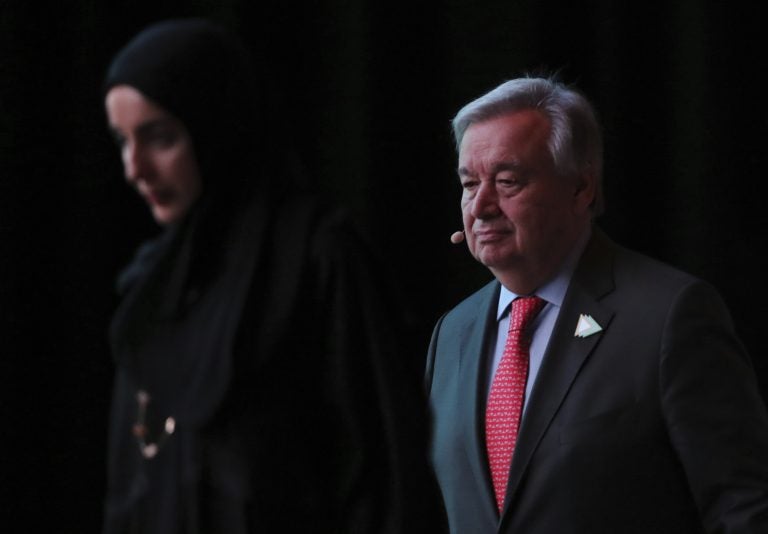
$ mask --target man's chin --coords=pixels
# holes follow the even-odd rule
[[[508,252],[502,251],[495,247],[481,247],[474,256],[483,265],[490,269],[503,269],[514,263],[513,259],[513,255]]]

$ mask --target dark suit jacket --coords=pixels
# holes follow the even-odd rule
[[[491,282],[442,317],[435,328],[428,355],[427,381],[434,420],[431,453],[453,534],[514,533],[518,534],[741,533],[768,533],[768,417],[748,356],[736,336],[726,307],[714,289],[694,277],[611,243],[602,233],[595,231],[569,286],[523,420],[513,460],[504,510],[500,519],[496,510],[485,450],[483,428],[487,383],[486,345],[494,326],[499,283]],[[573,335],[581,313],[591,315],[604,330],[584,338]]]

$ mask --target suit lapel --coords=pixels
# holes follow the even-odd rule
[[[477,486],[485,489],[482,497],[489,514],[496,515],[496,508],[485,448],[483,416],[486,399],[486,378],[485,373],[487,365],[486,355],[488,334],[495,321],[500,286],[497,282],[489,285],[474,314],[472,320],[468,322],[460,336],[460,368],[461,380],[459,391],[468,393],[469,402],[462,403],[459,415],[463,418],[462,427],[468,430],[464,433],[465,447]]]
[[[573,276],[545,353],[544,359],[536,380],[515,449],[505,501],[505,515],[514,498],[532,456],[579,372],[609,326],[614,313],[600,304],[600,299],[614,289],[612,253],[606,237],[595,229],[595,234],[586,249]],[[576,327],[582,314],[591,316],[604,330],[585,337],[575,337]]]

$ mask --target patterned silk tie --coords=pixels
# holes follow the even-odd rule
[[[487,452],[498,509],[501,514],[503,507],[511,462],[521,417],[527,381],[531,335],[525,330],[547,302],[537,297],[519,297],[513,301],[507,338],[502,358],[494,375],[486,411],[485,427]]]

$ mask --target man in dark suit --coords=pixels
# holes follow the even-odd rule
[[[469,250],[496,278],[446,314],[436,324],[429,350],[427,381],[434,423],[431,453],[453,534],[514,533],[519,534],[768,533],[768,416],[749,358],[736,336],[725,304],[711,286],[687,274],[612,243],[592,222],[601,209],[602,139],[592,106],[580,93],[552,79],[524,78],[507,82],[461,109],[453,122],[459,157],[464,233],[453,234],[454,243],[466,238]],[[538,302],[526,323],[519,323],[516,302]]]

